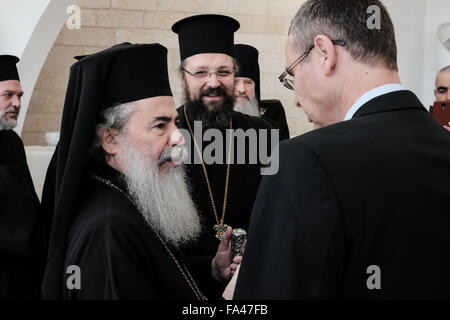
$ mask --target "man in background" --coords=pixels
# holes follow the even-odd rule
[[[439,71],[436,78],[436,87],[434,91],[435,97],[436,97],[436,101],[450,101],[450,66],[446,66]]]
[[[284,109],[280,101],[275,99],[269,100],[261,100],[260,83],[260,70],[258,60],[259,53],[255,47],[244,44],[235,44],[233,48],[233,55],[238,64],[238,73],[235,78],[235,96],[236,100],[234,110],[253,116],[261,117],[272,125],[280,130],[280,140],[289,139],[289,130]]]
[[[39,202],[33,184],[27,163],[23,144],[19,136],[12,130],[16,125],[21,106],[21,98],[23,94],[16,65],[19,60],[16,56],[0,55],[0,62],[0,299],[31,299],[40,297],[40,280],[42,269],[43,257],[39,257],[40,241],[40,235],[37,228],[39,215]]]
[[[450,102],[450,66],[446,66],[439,71],[436,77],[436,86],[434,92],[436,99],[436,101]],[[445,128],[450,131],[450,122],[448,127],[444,125],[444,129]],[[433,106],[430,106],[430,114],[432,111]]]

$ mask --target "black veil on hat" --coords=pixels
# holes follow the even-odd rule
[[[260,72],[258,60],[259,51],[254,47],[249,45],[243,44],[236,44],[233,48],[233,56],[237,62],[239,66],[239,71],[236,77],[246,77],[252,79],[255,83],[255,93],[258,103],[260,102]]]
[[[20,80],[16,64],[19,62],[19,58],[15,56],[9,55],[0,55],[0,81],[15,80],[21,81]]]
[[[180,55],[182,61],[187,58],[193,55],[203,53],[224,53],[232,57],[234,40],[234,32],[238,30],[240,26],[238,21],[228,16],[212,14],[205,14],[187,17],[175,23],[172,27],[172,31],[178,34],[179,39]]]
[[[78,55],[73,57],[75,58],[73,59],[76,59],[78,61],[88,56],[89,55]]]
[[[58,299],[62,297],[63,277],[65,270],[63,270],[66,245],[66,238],[70,225],[75,217],[73,208],[76,206],[81,184],[87,173],[90,160],[89,155],[89,148],[95,135],[95,127],[98,121],[99,112],[104,109],[119,104],[157,96],[172,96],[169,82],[167,64],[167,49],[159,44],[137,44],[123,43],[87,56],[72,65],[65,100],[59,142],[47,174],[46,183],[54,185],[48,187],[44,186],[47,210],[53,211],[45,213],[52,216],[52,229],[49,244],[47,266],[42,287],[43,297],[49,299]]]

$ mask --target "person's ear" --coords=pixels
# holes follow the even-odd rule
[[[105,152],[106,153],[110,156],[114,156],[118,151],[119,147],[117,139],[119,134],[119,130],[110,128],[108,128],[104,130],[103,131],[100,138],[101,142],[101,145]]]
[[[336,48],[328,37],[324,35],[317,35],[314,41],[314,44],[318,51],[320,56],[321,66],[323,67],[323,71],[325,76],[330,76],[333,72],[335,68],[337,61],[337,55]]]

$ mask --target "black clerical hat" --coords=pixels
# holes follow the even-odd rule
[[[172,96],[168,75],[167,60],[167,49],[159,44],[139,44],[133,45],[125,43],[123,49],[118,51],[111,63],[105,80],[103,93],[101,97],[102,101],[100,105],[104,108],[110,107],[114,105],[157,96]],[[91,59],[91,55],[79,61]]]
[[[237,62],[239,66],[239,71],[236,77],[246,77],[252,79],[255,83],[255,93],[258,101],[260,101],[260,72],[258,60],[258,50],[252,46],[243,44],[238,44],[233,46],[233,56]]]
[[[123,43],[83,58],[72,65],[64,105],[59,142],[52,163],[47,172],[47,176],[54,177],[54,181],[48,182],[55,187],[47,187],[47,180],[44,189],[49,190],[44,196],[52,203],[49,214],[53,216],[53,225],[49,243],[49,250],[46,271],[42,287],[43,297],[53,299],[62,298],[63,269],[65,253],[65,240],[70,226],[73,220],[82,182],[88,173],[92,161],[89,154],[99,117],[99,110],[118,104],[158,96],[172,96],[168,77],[167,62],[167,49],[159,44],[137,44]]]
[[[168,75],[167,60],[167,49],[159,44],[137,44],[123,43],[94,54],[86,55],[79,55],[74,57],[84,69],[91,68],[97,70],[97,75],[101,80],[101,90],[96,92],[100,101],[99,107],[103,109],[119,104],[138,100],[156,96],[172,96]]]
[[[205,53],[223,53],[232,56],[234,40],[234,32],[238,30],[240,26],[238,21],[228,16],[211,14],[204,14],[187,17],[175,23],[172,27],[172,31],[178,34],[181,60],[196,54]]]
[[[16,64],[19,62],[19,58],[15,56],[9,55],[0,55],[0,81],[12,80],[16,80],[20,81],[20,80]]]

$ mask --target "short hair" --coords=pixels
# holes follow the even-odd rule
[[[118,104],[114,106],[100,111],[99,115],[99,119],[95,129],[95,134],[90,150],[90,154],[94,160],[98,163],[104,163],[106,154],[101,145],[101,138],[104,130],[110,128],[119,130],[119,132],[124,133],[126,132],[126,126],[131,116],[134,109],[134,102],[127,102],[129,103]]]
[[[377,0],[308,0],[300,8],[291,22],[289,30],[289,34],[293,36],[294,43],[299,52],[304,52],[313,44],[316,36],[322,34],[327,36],[333,40],[346,40],[345,48],[355,60],[365,63],[377,63],[382,62],[388,69],[398,71],[397,58],[397,49],[395,37],[394,27],[387,11],[383,4]],[[377,6],[380,10],[380,28],[369,28],[368,24],[368,20],[370,16],[367,12],[368,8],[373,5]]]

